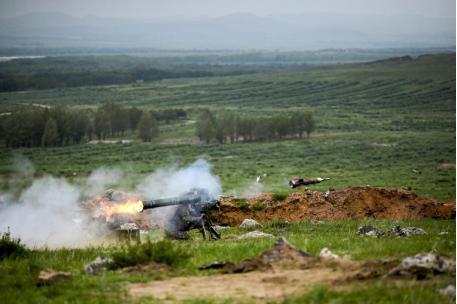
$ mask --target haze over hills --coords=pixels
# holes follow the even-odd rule
[[[304,15],[273,15],[262,17],[247,13],[239,13],[218,17],[191,17],[179,18],[175,17],[140,20],[105,18],[93,16],[75,17],[59,13],[34,13],[0,20],[0,47],[111,47],[177,49],[239,49],[302,50],[332,48],[391,48],[414,47],[446,47],[455,45],[455,18],[434,18],[410,15],[393,16],[316,14]]]

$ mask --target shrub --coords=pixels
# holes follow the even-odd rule
[[[280,201],[284,200],[287,196],[289,194],[285,193],[274,193],[272,197],[272,200],[275,201]]]
[[[243,202],[239,204],[239,208],[243,210],[245,210],[249,208],[249,203],[247,201],[243,201]]]
[[[238,207],[243,210],[249,209],[249,203],[244,199],[233,199],[233,203]]]
[[[26,255],[28,251],[24,245],[21,242],[20,238],[14,239],[16,238],[11,237],[11,234],[8,228],[8,232],[2,234],[0,240],[0,260],[2,260],[9,257],[20,257]]]
[[[265,203],[260,201],[256,201],[253,205],[252,208],[257,211],[258,211],[262,210],[266,208],[266,204]]]
[[[182,250],[170,241],[162,241],[155,243],[148,241],[146,243],[128,246],[121,249],[113,253],[112,257],[112,261],[109,268],[114,269],[120,268],[153,262],[166,264],[173,267],[185,264],[190,257],[190,254]]]
[[[278,219],[270,224],[270,225],[272,228],[276,228],[283,229],[289,227],[291,224],[287,221],[283,219]]]

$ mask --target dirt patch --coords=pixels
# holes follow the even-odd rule
[[[162,300],[168,300],[172,303],[176,301],[187,299],[215,297],[220,298],[248,298],[265,301],[275,299],[298,292],[305,292],[310,289],[316,284],[331,284],[337,280],[345,277],[344,271],[335,271],[331,269],[311,270],[295,270],[282,270],[274,273],[256,272],[238,274],[220,275],[214,275],[206,277],[197,276],[193,277],[182,277],[161,281],[154,281],[146,283],[136,284],[129,285],[129,294],[135,298],[149,296]]]
[[[440,203],[430,198],[418,196],[415,192],[401,189],[393,189],[370,187],[354,187],[346,189],[326,193],[308,190],[293,193],[280,201],[276,201],[273,194],[263,194],[248,200],[249,208],[236,206],[236,200],[232,198],[222,198],[220,211],[213,212],[213,218],[221,225],[238,226],[246,218],[251,218],[263,223],[281,220],[286,220],[290,222],[297,222],[307,220],[359,220],[368,218],[397,220],[430,218],[437,219],[455,219],[455,201],[448,203]],[[254,210],[253,205],[260,202],[266,206],[261,210]]]
[[[229,263],[221,271],[229,274],[221,274],[204,277],[199,276],[175,278],[167,280],[136,284],[130,284],[129,289],[130,295],[134,297],[152,296],[161,300],[169,300],[170,302],[200,297],[235,298],[250,298],[260,302],[269,301],[299,292],[305,292],[317,284],[334,285],[343,286],[347,284],[381,277],[398,264],[396,260],[384,261],[354,261],[342,259],[332,259],[313,256],[298,249],[289,243],[284,238],[280,238],[271,249],[264,252],[256,258],[244,260],[238,263]]]
[[[200,142],[198,138],[199,137],[189,136],[191,137],[181,138],[165,138],[161,140],[160,139],[160,144],[164,145],[168,145],[187,144],[197,144]]]
[[[446,170],[456,169],[456,164],[454,163],[440,163],[438,166],[439,169]]]

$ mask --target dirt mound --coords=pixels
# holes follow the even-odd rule
[[[240,273],[244,273],[254,271],[268,271],[277,272],[286,269],[317,269],[330,268],[334,270],[338,268],[346,274],[345,278],[348,279],[350,278],[359,280],[364,279],[369,279],[381,276],[399,262],[395,260],[385,261],[369,261],[363,262],[337,258],[327,258],[314,256],[299,249],[288,242],[285,238],[280,237],[271,249],[265,251],[255,258],[242,260],[238,263],[228,263],[222,268],[222,272],[227,274]]]
[[[337,256],[329,258],[330,257],[315,256],[303,251],[289,243],[285,238],[280,237],[276,242],[271,249],[265,251],[255,258],[245,259],[237,263],[227,262],[224,263],[218,262],[200,267],[200,269],[221,269],[222,273],[228,274],[245,273],[254,271],[267,272],[277,272],[288,269],[299,269],[304,270],[330,268],[334,270],[338,268],[344,272],[346,279],[354,279],[358,280],[375,278],[387,273],[387,271],[398,265],[399,261],[394,259],[383,261],[355,261],[339,258]]]
[[[333,191],[326,193],[308,190],[292,193],[280,201],[276,201],[274,194],[264,194],[248,200],[248,205],[240,205],[238,200],[231,198],[222,198],[220,213],[216,211],[213,217],[220,225],[238,226],[246,218],[251,218],[263,223],[281,220],[286,220],[292,222],[297,222],[305,220],[359,220],[368,218],[397,220],[430,218],[439,219],[455,219],[455,201],[450,203],[441,203],[429,198],[418,196],[415,192],[401,189],[391,189],[371,187],[354,187],[346,189]]]

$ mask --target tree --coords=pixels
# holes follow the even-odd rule
[[[20,121],[16,118],[17,114],[12,114],[6,116],[3,122],[4,130],[4,135],[6,147],[17,147],[21,145],[19,138],[18,133],[20,130]]]
[[[215,119],[213,115],[208,109],[203,109],[197,119],[196,126],[196,131],[198,138],[199,136],[200,141],[204,141],[206,144],[210,143],[212,139],[216,137],[216,132],[217,132]]]
[[[244,142],[251,141],[253,138],[254,129],[255,123],[252,118],[242,117],[241,116],[238,120],[237,133],[237,137],[241,136]]]
[[[267,118],[259,117],[261,118],[256,118],[253,122],[253,132],[254,140],[257,141],[265,141],[269,140],[273,137],[274,133],[274,124],[272,119],[271,118]]]
[[[55,120],[51,118],[49,118],[45,126],[43,135],[41,140],[42,146],[48,147],[51,146],[55,146],[57,143],[58,139],[58,135],[57,124]]]
[[[130,121],[129,112],[123,108],[117,107],[113,114],[112,121],[113,131],[116,133],[120,132],[122,135],[129,127]]]
[[[104,139],[105,139],[106,135],[111,131],[111,124],[109,116],[107,112],[100,108],[96,112],[94,120],[94,132],[99,140]]]
[[[53,107],[50,111],[50,117],[56,121],[57,126],[58,136],[57,145],[65,145],[70,143],[71,136],[70,132],[72,121],[71,116],[66,108],[58,106],[59,107]]]
[[[297,134],[301,138],[302,138],[304,133],[306,133],[308,137],[312,131],[313,132],[315,128],[315,124],[312,113],[306,112],[296,112],[298,113],[294,113],[291,117],[292,128],[294,133]]]
[[[94,133],[94,121],[92,117],[93,117],[93,114],[91,112],[89,116],[88,114],[88,119],[85,132],[87,136],[89,141],[91,141],[93,137]]]
[[[229,139],[231,144],[235,141],[236,131],[237,118],[233,113],[229,112],[224,112],[220,114],[219,114],[216,121],[216,127],[217,131],[216,132],[216,137],[219,143],[226,143]]]
[[[6,120],[0,120],[0,142],[5,138],[4,125],[4,121]]]
[[[138,129],[138,135],[141,140],[145,142],[150,142],[150,141],[158,136],[158,126],[157,121],[153,118],[151,116],[148,112],[144,112],[141,117],[140,122],[139,120],[137,131]]]
[[[80,143],[87,132],[90,121],[86,111],[82,110],[74,110],[70,112],[70,116],[72,116],[71,134],[73,142],[74,143]]]
[[[143,111],[135,107],[129,109],[129,123],[130,127],[132,130],[136,130],[139,122],[143,113]]]
[[[310,113],[305,113],[304,118],[305,116],[305,131],[307,135],[307,137],[309,137],[311,132],[313,132],[315,129],[315,122],[312,114]]]
[[[291,129],[295,135],[298,135],[301,139],[305,130],[305,126],[304,113],[302,112],[296,112],[294,113],[293,113],[290,119],[291,127]]]
[[[276,135],[280,140],[289,134],[290,122],[290,121],[289,117],[283,114],[280,114],[275,116],[270,119],[271,123],[271,134]]]

